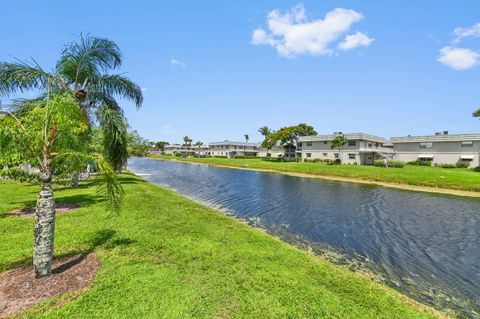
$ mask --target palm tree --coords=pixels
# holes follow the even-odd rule
[[[332,140],[331,144],[331,148],[338,148],[339,152],[340,160],[340,164],[342,164],[343,152],[343,146],[347,144],[348,140],[344,135],[338,135]]]
[[[193,145],[197,147],[198,151],[198,155],[200,155],[200,149],[203,145],[204,143],[200,141],[198,141]]]
[[[184,143],[183,146],[187,148],[186,157],[190,156],[189,155],[189,149],[191,148],[191,144],[193,140],[187,136],[184,136],[183,141],[184,139]]]
[[[273,132],[266,126],[259,128],[258,132],[262,135],[264,136],[264,140],[262,143],[262,147],[265,147],[266,149],[266,157],[269,157],[269,150],[271,146],[271,143],[269,143],[269,139],[271,135]]]
[[[0,96],[34,89],[42,92],[38,98],[44,100],[48,98],[48,89],[51,94],[68,92],[74,96],[78,106],[89,119],[90,124],[95,119],[99,124],[104,134],[104,152],[108,160],[116,171],[120,171],[125,165],[128,158],[127,145],[127,126],[123,111],[116,100],[117,96],[134,102],[137,108],[141,107],[143,100],[142,90],[139,86],[121,74],[108,74],[122,65],[122,56],[118,46],[113,41],[103,38],[95,37],[88,35],[81,35],[78,41],[67,44],[64,48],[53,72],[47,72],[34,60],[30,63],[19,61],[11,63],[5,62],[0,62]]]
[[[249,135],[247,134],[244,135],[244,137],[247,144],[249,140]]]

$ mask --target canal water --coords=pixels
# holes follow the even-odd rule
[[[359,184],[289,176],[280,174],[214,167],[205,165],[140,158],[131,158],[128,163],[128,169],[154,183],[173,189],[186,196],[253,224],[291,243],[311,249],[352,267],[366,268],[378,279],[406,293],[416,299],[440,308],[455,309],[461,318],[480,318],[480,200],[474,199],[401,190]]]

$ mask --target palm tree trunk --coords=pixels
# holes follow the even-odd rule
[[[50,169],[47,165],[41,174],[41,189],[38,196],[36,207],[36,211],[34,231],[34,243],[33,260],[35,275],[37,278],[47,276],[51,274],[51,266],[53,257],[54,241],[55,219],[55,203],[51,184],[52,176]]]

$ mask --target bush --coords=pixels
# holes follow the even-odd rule
[[[478,166],[474,168],[471,170],[475,172],[480,172],[480,166]]]
[[[434,166],[437,167],[442,168],[446,168],[450,169],[451,168],[455,168],[457,167],[456,164],[451,164],[445,163],[443,164],[439,163],[435,163]]]
[[[215,158],[229,158],[227,156],[217,155],[212,156]]]
[[[256,156],[235,156],[235,159],[255,159],[259,157]]]
[[[470,163],[462,161],[460,161],[456,163],[456,167],[459,168],[468,168],[470,164]]]
[[[422,166],[432,166],[432,162],[430,161],[419,161],[419,165]]]
[[[385,165],[384,160],[375,160],[374,162],[374,166],[381,167],[385,167]]]
[[[412,161],[405,163],[408,165],[413,165],[417,166],[421,164],[420,163],[419,161]]]
[[[180,157],[183,155],[179,152],[175,152],[174,155],[176,157]]]
[[[388,167],[398,168],[402,168],[405,166],[405,162],[393,160],[388,160],[387,163]],[[381,167],[385,167],[385,163],[384,160],[375,160],[374,162],[374,166]]]

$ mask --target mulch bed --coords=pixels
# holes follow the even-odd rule
[[[93,280],[97,271],[101,265],[99,261],[93,254],[87,255],[80,255],[54,260],[52,267],[54,273],[50,276],[36,279],[34,273],[32,265],[20,267],[6,272],[0,276],[0,318],[5,318],[14,315],[32,305],[52,297],[60,295],[67,292],[80,290],[89,285]]]
[[[56,203],[56,209],[55,207],[56,214],[60,214],[68,212],[72,210],[81,207],[77,204],[73,203]],[[35,216],[35,207],[28,207],[30,208],[25,208],[12,211],[10,214],[23,217],[31,217]]]

